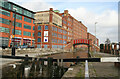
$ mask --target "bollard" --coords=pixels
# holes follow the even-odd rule
[[[75,62],[76,66],[79,62],[77,61]],[[79,59],[79,56],[75,57],[78,59]]]

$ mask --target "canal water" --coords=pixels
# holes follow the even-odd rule
[[[51,57],[57,59],[71,58],[87,58],[88,56],[88,51],[82,50],[80,51],[75,52],[63,53],[56,54],[49,56],[46,57]],[[63,61],[63,66],[66,68],[70,67],[71,64],[75,64],[74,63],[66,62],[64,63]]]

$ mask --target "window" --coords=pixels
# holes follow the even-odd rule
[[[62,38],[62,35],[60,34],[57,35],[59,36],[57,37]]]
[[[48,26],[45,26],[45,30],[48,30]]]
[[[67,22],[63,20],[63,23],[66,24],[67,24]]]
[[[39,39],[36,41],[41,42],[41,38],[37,38]]]
[[[44,48],[48,48],[48,45],[44,45]]]
[[[58,40],[58,43],[63,43],[62,40]]]
[[[24,11],[24,15],[25,15],[32,18],[34,17],[33,13],[29,11],[25,10]]]
[[[17,35],[21,35],[21,30],[15,30],[15,34]],[[12,29],[12,34],[14,30],[15,29]]]
[[[0,14],[7,15],[5,16],[10,16],[10,12],[2,9],[0,9],[1,10]]]
[[[17,14],[16,15],[16,19],[22,20],[22,16]],[[13,14],[13,19],[14,17],[14,12]]]
[[[38,32],[38,36],[41,36],[41,32]]]
[[[67,31],[63,30],[63,33],[66,34],[67,34]]]
[[[62,45],[58,45],[58,48],[62,48]]]
[[[34,38],[34,33],[32,35]]]
[[[24,21],[31,23],[31,19],[30,19],[26,17],[24,17]]]
[[[67,42],[63,40],[63,44],[66,44]]]
[[[58,29],[58,32],[62,33],[62,29]]]
[[[0,0],[0,6],[1,6],[7,9],[11,10],[11,4],[6,1],[2,0]]]
[[[57,37],[57,33],[52,33],[52,36]]]
[[[10,33],[9,32],[9,28],[1,27],[0,28],[0,32]]]
[[[10,20],[4,19],[5,18],[0,18],[0,23],[3,23],[9,25],[10,24]]]
[[[20,23],[16,22],[16,27],[22,27],[22,23]],[[13,22],[13,27],[14,25],[14,20]]]
[[[31,32],[28,32],[24,31],[23,35],[26,36],[31,36]]]
[[[24,28],[27,29],[31,29],[31,26],[24,24]]]
[[[4,46],[8,46],[9,40],[9,38],[4,37],[0,37],[1,43],[0,41],[0,45]]]
[[[67,37],[63,35],[63,39],[67,39]]]
[[[13,5],[13,10],[12,8],[13,12],[15,7],[17,9],[16,12],[22,14],[22,8],[19,7],[15,5]]]
[[[68,27],[70,25],[68,22]]]
[[[52,43],[57,43],[57,39],[52,39]]]
[[[57,31],[57,27],[54,27],[53,25],[52,29],[53,31]]]
[[[18,27],[22,27],[22,23],[18,23],[17,21],[16,26]]]
[[[35,20],[33,20],[33,25],[35,22]]]
[[[38,44],[37,43],[37,48],[41,48],[42,47]]]
[[[38,30],[41,30],[41,26],[38,26]]]
[[[35,30],[35,26],[33,26],[33,30]]]
[[[52,45],[52,48],[57,48],[57,45]]]

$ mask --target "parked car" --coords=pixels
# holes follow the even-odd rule
[[[28,48],[35,48],[35,46],[28,46]]]
[[[28,48],[28,46],[26,45],[21,45],[23,46],[18,46],[18,48]]]
[[[1,45],[0,46],[0,47],[4,49],[7,48],[8,48],[8,46],[3,44]]]

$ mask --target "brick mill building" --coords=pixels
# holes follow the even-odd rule
[[[68,13],[68,10],[65,10],[64,13],[59,13],[59,11],[55,10],[52,9],[54,8],[50,8],[50,10],[46,11],[44,11],[36,12],[35,17],[35,31],[36,29],[35,34],[36,34],[35,36],[35,40],[36,38],[35,43],[36,47],[40,48],[42,45],[42,48],[65,48],[63,47],[71,48],[72,46],[72,39],[87,39],[87,27],[83,24],[82,23],[82,22],[77,20]]]
[[[36,47],[40,48],[42,45],[42,48],[62,48],[66,45],[67,41],[67,29],[63,28],[62,25],[62,17],[58,14],[56,12],[55,13],[51,7],[50,10],[46,11],[44,11],[36,12],[35,17],[35,31],[36,29],[35,34],[36,34],[35,36],[35,40],[36,38],[35,43]]]
[[[29,10],[14,3],[13,2],[1,0],[0,3],[1,3],[0,8],[1,12],[0,13],[0,38],[2,44],[0,44],[0,45],[4,46],[8,46],[8,47],[12,46],[12,43],[15,42],[15,46],[26,45],[34,45],[34,39],[35,41],[34,36],[34,12]],[[15,12],[14,8],[18,9],[16,11],[16,23],[15,32],[15,36],[13,37],[14,21],[14,12]],[[12,40],[15,39],[15,41]]]
[[[96,48],[96,51],[99,51],[99,42],[98,38],[96,38],[93,34],[89,33],[87,33],[87,39],[90,39],[91,41],[91,45],[90,49],[91,51],[95,51]],[[95,43],[95,41],[96,41],[96,42]]]

